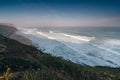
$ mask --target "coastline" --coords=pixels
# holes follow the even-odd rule
[[[33,42],[29,39],[19,34],[16,34],[16,32],[12,34],[9,36],[12,40],[13,39],[19,41],[19,42],[24,44],[27,45],[33,46]]]
[[[15,40],[26,45],[33,46],[35,46],[35,42],[34,44],[31,40],[24,36],[24,34],[21,34],[21,33],[15,26],[7,24],[0,24],[0,34],[4,36]]]
[[[104,66],[115,67],[119,67],[120,63],[119,65],[119,56],[113,55],[113,53],[109,54],[113,57],[113,60],[110,59],[112,58],[107,55],[107,56],[105,55],[109,53],[105,49],[104,51],[104,47],[102,48],[103,52],[102,54],[101,49],[101,45],[99,49],[99,44],[98,47],[94,46],[92,46],[89,44],[85,44],[85,46],[81,44],[77,44],[77,45],[70,42],[71,43],[65,43],[61,41],[59,41],[59,37],[56,37],[57,40],[55,40],[47,39],[53,37],[54,39],[54,35],[49,33],[48,31],[48,33],[40,32],[39,30],[37,31],[34,27],[33,31],[32,29],[21,28],[16,26],[16,29],[18,29],[7,38],[10,38],[20,42],[20,43],[24,43],[23,44],[35,47],[39,50],[44,51],[42,52],[47,53],[53,56],[60,57],[61,57],[66,60],[69,60],[75,63],[80,64],[85,64],[91,66]],[[62,36],[63,41],[64,40],[69,40],[70,38]],[[41,37],[41,34],[46,37],[48,38]],[[55,36],[59,36],[57,33]],[[75,39],[71,39],[72,40],[77,40]],[[107,61],[110,60],[111,62]],[[99,54],[100,51],[100,56]],[[101,56],[103,57],[98,57]],[[77,37],[76,35],[75,37]],[[112,62],[114,63],[111,63]]]
[[[24,33],[23,33],[19,30],[16,28],[18,30],[16,31],[8,37],[12,39],[13,39],[23,44],[30,46],[38,47],[38,44],[34,42],[27,37],[26,37]]]

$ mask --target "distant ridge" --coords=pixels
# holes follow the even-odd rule
[[[12,34],[16,32],[17,30],[14,26],[13,24],[4,23],[0,23],[0,34],[4,35],[4,36],[8,37]]]
[[[0,25],[12,26],[14,26],[14,24],[10,23],[0,23]]]
[[[15,33],[17,32],[15,31],[19,31],[13,26],[15,25],[8,23],[0,23],[0,34],[4,36],[18,41],[24,44],[29,45],[34,45],[31,40],[30,40],[23,36]]]

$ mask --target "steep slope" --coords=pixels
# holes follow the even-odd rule
[[[18,30],[11,25],[4,24],[0,24],[0,34],[4,35],[4,36],[8,37],[16,31]]]
[[[34,45],[32,42],[32,41],[21,35],[15,33],[19,32],[13,25],[9,24],[0,24],[0,34],[12,39],[16,40],[24,44],[29,45]]]

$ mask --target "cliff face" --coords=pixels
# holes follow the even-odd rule
[[[9,56],[7,57],[11,56],[10,57],[20,58],[24,57],[27,53],[31,53],[29,54],[35,53],[31,51],[35,50],[34,51],[38,50],[34,48],[23,44],[15,40],[5,37],[2,35],[0,35],[0,56]]]
[[[15,33],[17,31],[19,31],[14,27],[13,26],[13,25],[4,24],[0,24],[0,34],[4,36],[18,41],[22,43],[27,45],[31,45],[34,46],[34,45],[31,40],[30,40],[23,36]]]
[[[0,24],[0,34],[4,35],[4,36],[8,37],[12,34],[18,30],[10,25],[5,24],[7,25],[4,24]]]

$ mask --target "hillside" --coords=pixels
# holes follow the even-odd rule
[[[0,34],[4,35],[4,36],[8,37],[16,31],[18,30],[11,25],[5,24],[0,24]]]
[[[48,54],[38,50],[34,47],[25,45],[19,42],[5,37],[1,35],[0,36],[0,71],[1,75],[0,79],[3,80],[7,80],[7,78],[9,78],[8,80],[119,80],[120,78],[120,69],[118,68],[119,69],[104,67],[90,67],[85,65],[85,66],[73,63],[69,61],[63,60],[62,58],[54,57]]]
[[[16,40],[24,44],[29,45],[34,45],[31,40],[30,40],[23,36],[15,33],[18,32],[19,32],[13,25],[9,24],[4,24],[6,23],[2,24],[0,22],[0,34],[5,36],[6,37]]]

